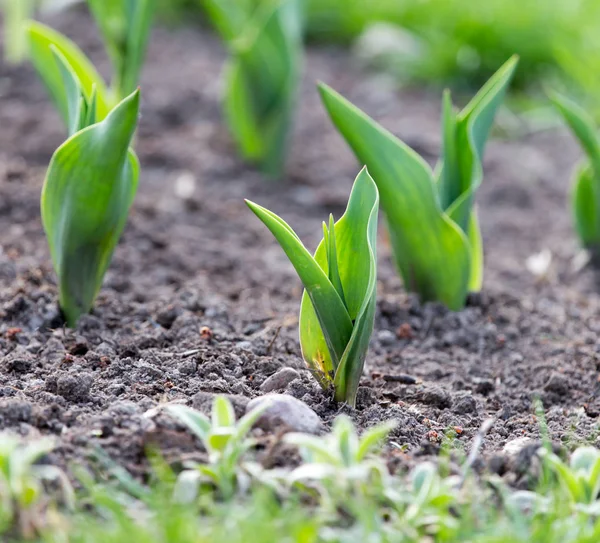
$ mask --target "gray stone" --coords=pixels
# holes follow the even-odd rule
[[[382,346],[388,346],[393,344],[396,340],[396,335],[392,332],[388,330],[380,330],[377,335],[377,338]]]
[[[260,387],[260,390],[264,392],[271,392],[283,389],[294,380],[299,377],[299,373],[292,368],[287,367],[281,369],[264,381]]]
[[[303,402],[287,394],[267,394],[249,402],[247,406],[247,413],[253,409],[267,404],[268,406],[257,423],[258,426],[268,431],[295,431],[313,434],[317,434],[321,432],[323,428],[322,421],[314,411]]]
[[[88,373],[80,373],[76,375],[68,374],[64,374],[58,377],[56,384],[57,390],[57,394],[70,401],[77,402],[84,401],[89,399],[89,394],[93,381],[93,376]]]

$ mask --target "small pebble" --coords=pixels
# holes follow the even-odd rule
[[[295,369],[286,367],[280,370],[265,380],[260,387],[260,390],[264,392],[271,392],[283,389],[294,380],[299,377],[299,373]]]

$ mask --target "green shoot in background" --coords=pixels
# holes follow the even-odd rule
[[[113,97],[115,101],[119,101],[129,95],[137,88],[141,69],[144,61],[155,8],[155,0],[88,0],[89,7],[94,16],[102,34],[107,52],[112,62],[114,77],[112,84]]]
[[[359,162],[367,166],[379,190],[383,210],[386,216],[395,261],[407,289],[419,294],[422,301],[439,301],[456,311],[464,306],[468,292],[480,290],[483,276],[483,249],[474,200],[474,195],[483,178],[482,159],[485,145],[497,110],[501,103],[516,66],[518,58],[512,58],[498,70],[464,109],[457,113],[452,106],[449,92],[444,93],[442,126],[443,157],[435,171],[413,150],[329,87],[321,83],[320,89],[323,102],[334,124],[357,156]]]
[[[4,54],[6,61],[12,64],[17,64],[21,62],[26,58],[27,52],[27,41],[24,29],[24,24],[26,20],[30,18],[35,10],[36,4],[36,0],[0,0],[0,6],[2,10],[4,18]]]
[[[224,102],[224,111],[228,125],[243,157],[247,160],[257,164],[267,175],[278,177],[283,171],[296,95],[300,80],[303,52],[303,0],[206,0],[205,7],[214,25],[229,48],[230,59],[226,72],[226,88]]]
[[[252,202],[246,202],[250,208],[272,232],[295,268],[305,288],[302,300],[299,320],[300,338],[303,357],[324,390],[333,388],[335,400],[355,406],[357,391],[373,327],[376,301],[376,244],[379,197],[376,186],[365,167],[356,178],[345,213],[336,224],[331,216],[328,224],[323,224],[324,238],[319,245],[313,258],[289,225],[270,211]]]
[[[550,98],[579,142],[588,158],[576,169],[572,183],[571,204],[576,230],[583,246],[597,255],[600,248],[600,138],[593,120],[583,109],[569,99],[557,93],[553,93]]]
[[[139,102],[139,89],[123,100],[102,120],[98,119],[98,96],[94,85],[89,96],[85,92],[75,71],[66,57],[54,46],[50,50],[58,73],[63,80],[66,120],[70,137],[53,155],[46,175],[41,198],[42,219],[59,285],[59,304],[69,326],[75,326],[79,317],[91,309],[111,260],[112,254],[126,223],[128,213],[137,189],[139,174],[139,163],[133,151],[129,147],[137,125]]]
[[[53,57],[52,46],[62,54],[77,76],[86,99],[90,99],[93,87],[95,87],[97,121],[101,120],[122,100],[136,89],[139,74],[143,61],[149,33],[154,4],[154,0],[102,0],[98,2],[90,0],[89,4],[97,20],[114,67],[113,85],[109,88],[91,62],[76,44],[64,35],[41,23],[30,20],[26,25],[31,60],[41,78],[64,121],[68,126],[68,100],[64,92],[63,80],[58,66]]]

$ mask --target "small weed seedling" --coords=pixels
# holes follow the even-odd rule
[[[44,529],[45,517],[44,511],[48,507],[50,499],[44,488],[44,481],[53,481],[59,484],[62,495],[62,499],[67,507],[74,508],[74,491],[64,472],[55,466],[49,465],[37,465],[38,461],[54,449],[54,442],[49,439],[38,439],[29,443],[25,443],[15,436],[3,432],[0,436],[0,533],[3,533],[3,528],[16,522],[23,537],[32,538]]]
[[[592,119],[582,108],[567,98],[557,93],[552,93],[550,98],[579,142],[588,158],[576,170],[572,184],[571,203],[574,220],[577,233],[583,246],[597,254],[600,250],[600,137]]]
[[[381,457],[373,454],[396,425],[395,421],[390,421],[372,428],[359,437],[351,420],[345,416],[340,416],[334,421],[331,433],[324,436],[316,436],[300,433],[292,433],[284,436],[284,441],[298,447],[304,462],[287,475],[286,480],[287,484],[310,493],[317,492],[321,499],[321,506],[332,514],[343,502],[359,517],[370,508],[362,508],[366,504],[382,503],[388,496],[388,490],[392,490],[389,483],[391,479],[386,463]]]
[[[137,90],[117,105],[102,121],[98,122],[98,95],[93,84],[88,98],[76,72],[59,49],[51,47],[49,60],[61,81],[61,100],[65,105],[66,121],[70,137],[53,155],[46,176],[41,197],[42,222],[46,233],[54,267],[59,281],[59,303],[69,326],[74,326],[81,314],[88,312],[92,307],[111,259],[115,247],[124,228],[137,188],[140,168],[136,155],[129,147],[137,125],[139,94]]]
[[[330,215],[329,225],[323,224],[324,237],[313,257],[287,223],[267,209],[248,201],[248,206],[271,231],[295,268],[305,288],[301,305],[299,322],[301,347],[304,359],[324,389],[333,388],[335,399],[354,406],[370,338],[373,329],[376,299],[376,243],[379,196],[376,186],[365,167],[356,179],[345,214],[336,224]]]
[[[482,160],[485,144],[497,110],[500,105],[518,60],[513,57],[494,75],[464,109],[458,113],[454,111],[448,91],[443,96],[443,157],[435,171],[414,151],[329,87],[321,83],[320,89],[323,102],[333,122],[361,162],[367,166],[380,191],[382,208],[386,216],[395,260],[407,289],[418,293],[423,301],[440,301],[455,311],[463,307],[468,291],[477,291],[481,288],[483,272],[483,249],[474,200],[475,192],[482,180]]]
[[[64,91],[64,85],[60,67],[55,63],[54,54],[55,49],[62,54],[78,78],[85,97],[89,101],[95,86],[96,117],[97,121],[103,120],[111,109],[136,90],[140,70],[144,59],[154,6],[154,0],[89,0],[89,4],[101,30],[110,57],[114,67],[113,85],[109,88],[91,62],[75,43],[62,34],[38,22],[31,21],[26,24],[31,59],[50,95],[65,122],[69,119],[69,103]]]
[[[597,514],[600,510],[600,505],[597,501],[600,495],[600,451],[594,447],[587,446],[578,448],[574,451],[568,464],[564,462],[555,454],[545,449],[540,451],[546,463],[555,474],[561,486],[566,492],[572,505],[580,507],[587,506],[593,506],[589,513]]]
[[[224,103],[225,115],[231,132],[244,158],[259,165],[270,176],[280,176],[284,165],[288,136],[301,70],[303,51],[302,21],[303,17],[302,0],[206,0],[205,7],[214,25],[228,45],[231,57],[226,73],[226,93]]]
[[[248,413],[237,422],[233,408],[229,400],[222,396],[217,396],[214,401],[211,419],[196,410],[180,405],[169,405],[164,409],[186,426],[189,430],[199,438],[209,454],[208,464],[193,464],[179,475],[175,492],[175,498],[183,502],[189,502],[195,499],[203,482],[207,482],[217,488],[222,498],[229,499],[235,494],[242,470],[240,464],[243,456],[256,442],[246,436],[268,406],[266,404]]]

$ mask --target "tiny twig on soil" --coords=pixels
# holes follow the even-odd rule
[[[279,335],[281,328],[281,324],[280,326],[276,328],[275,333],[268,346],[266,352],[267,355],[270,355],[271,351],[272,348]]]

